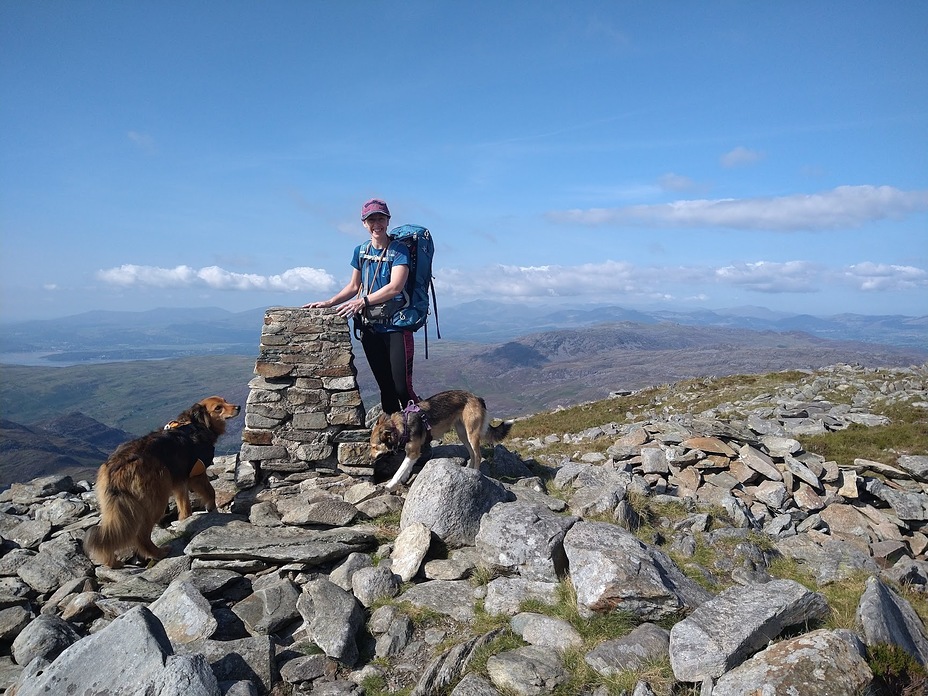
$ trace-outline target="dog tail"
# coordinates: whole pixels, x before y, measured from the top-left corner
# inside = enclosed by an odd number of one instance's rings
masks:
[[[513,425],[514,421],[510,420],[501,422],[498,426],[488,426],[484,440],[487,444],[495,444],[501,442],[509,433]]]
[[[104,464],[98,476],[96,488],[98,506],[101,517],[101,523],[88,529],[84,536],[83,543],[84,550],[91,559],[98,563],[113,567],[116,561],[116,554],[120,551],[134,546],[139,531],[144,525],[147,506],[138,500],[134,491],[128,486],[123,485],[126,474],[124,466],[117,465],[112,473],[107,471],[108,464]]]

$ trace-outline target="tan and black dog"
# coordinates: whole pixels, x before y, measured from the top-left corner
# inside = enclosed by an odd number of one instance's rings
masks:
[[[507,436],[512,426],[512,421],[506,421],[496,426],[490,426],[486,404],[482,398],[462,390],[452,390],[439,393],[403,411],[388,415],[381,415],[373,427],[370,441],[372,462],[387,454],[403,449],[406,457],[386,488],[392,491],[409,477],[412,467],[419,459],[425,446],[433,439],[439,439],[453,427],[468,451],[472,468],[479,469],[481,460],[480,443],[496,444]]]
[[[212,464],[217,438],[225,432],[227,420],[239,414],[240,406],[229,403],[221,397],[213,396],[202,400],[181,414],[164,428],[120,445],[99,469],[95,486],[101,522],[87,531],[83,543],[85,550],[93,560],[111,567],[119,567],[118,552],[134,548],[142,558],[161,559],[169,551],[155,546],[151,539],[152,528],[163,518],[171,493],[176,498],[179,520],[190,516],[189,490],[193,490],[201,499],[208,510],[215,510],[215,492],[207,476],[206,468]]]

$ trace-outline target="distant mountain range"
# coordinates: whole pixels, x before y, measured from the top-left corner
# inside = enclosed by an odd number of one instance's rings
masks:
[[[928,322],[926,318],[843,315],[825,318],[780,315],[761,308],[679,314],[638,312],[615,307],[540,310],[473,302],[440,313],[442,341],[436,340],[434,327],[429,327],[429,359],[425,359],[420,333],[414,383],[422,398],[445,389],[464,388],[484,396],[494,418],[513,417],[607,397],[611,393],[698,377],[764,373],[787,369],[812,369],[843,362],[873,367],[906,366],[928,362]],[[243,405],[248,397],[265,309],[236,314],[213,309],[124,313],[96,312],[49,322],[37,321],[8,325],[0,342],[0,350],[12,359],[0,358],[0,487],[54,471],[92,472],[120,442],[158,428],[201,397],[217,393]],[[355,360],[362,397],[368,406],[376,402],[376,386],[359,350]],[[244,418],[234,419],[216,448],[220,453],[237,452]]]
[[[0,339],[0,363],[41,365],[90,363],[126,360],[164,359],[200,355],[255,355],[265,307],[237,313],[215,308],[159,309],[142,312],[119,312],[97,311],[51,320],[38,320],[5,324]],[[446,308],[439,306],[438,327],[444,340],[483,343],[505,342],[526,334],[586,327],[603,323],[628,322],[644,325],[664,324],[782,332],[800,331],[819,338],[857,341],[903,347],[928,349],[928,316],[874,315],[844,314],[822,317],[782,313],[751,306],[719,310],[672,311],[668,310],[642,311],[608,305],[573,308],[528,306],[501,303],[473,302]],[[434,315],[427,328],[431,344],[436,340]]]

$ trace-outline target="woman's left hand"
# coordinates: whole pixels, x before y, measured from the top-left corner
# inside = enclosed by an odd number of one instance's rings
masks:
[[[360,297],[341,304],[338,310],[338,314],[344,317],[351,317],[361,312],[364,307],[364,301]]]

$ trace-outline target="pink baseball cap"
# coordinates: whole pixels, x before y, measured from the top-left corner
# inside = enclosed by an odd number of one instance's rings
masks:
[[[382,214],[390,218],[390,211],[385,201],[378,199],[371,199],[362,205],[361,216],[361,221],[365,220],[370,216],[374,214]]]

